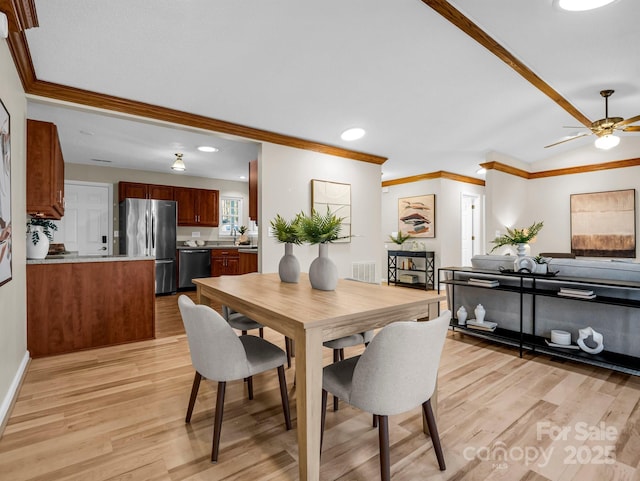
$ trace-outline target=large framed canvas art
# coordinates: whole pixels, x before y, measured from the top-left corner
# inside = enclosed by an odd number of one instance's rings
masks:
[[[11,280],[12,276],[12,233],[11,210],[11,160],[10,137],[10,116],[3,103],[0,99],[0,286]]]
[[[349,184],[326,181],[313,179],[311,183],[312,205],[312,209],[321,214],[325,214],[328,208],[331,213],[343,219],[340,231],[340,238],[332,242],[337,243],[347,243],[351,242],[351,185]]]
[[[398,232],[412,237],[435,238],[435,194],[429,195],[425,195],[398,199]]]
[[[635,211],[635,189],[579,194],[570,195],[571,229],[571,252],[578,256],[636,258]]]

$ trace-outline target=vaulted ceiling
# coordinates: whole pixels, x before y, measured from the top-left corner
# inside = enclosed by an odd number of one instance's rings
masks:
[[[639,157],[640,133],[621,133],[621,146],[606,152],[595,149],[592,135],[549,148],[543,148],[567,135],[585,131],[584,124],[605,117],[601,89],[616,89],[609,103],[609,115],[626,118],[640,114],[640,58],[636,53],[640,38],[640,1],[620,0],[595,11],[570,13],[557,8],[551,0],[327,0],[320,2],[246,0],[233,2],[216,0],[34,0],[38,26],[9,37],[16,58],[24,58],[17,47],[29,49],[34,79],[26,77],[30,117],[57,122],[67,162],[86,163],[107,160],[114,166],[166,171],[176,149],[181,149],[191,174],[233,178],[246,171],[246,161],[255,156],[256,144],[237,139],[277,142],[383,164],[384,180],[442,170],[476,178],[478,165],[497,156],[506,156],[531,167],[553,168],[556,163],[593,163]],[[59,100],[151,117],[153,122],[69,108]],[[368,131],[364,138],[349,143],[340,139],[340,132],[356,125]],[[216,144],[220,138],[220,153],[201,155],[194,148],[203,143]],[[157,127],[156,119],[172,122]]]

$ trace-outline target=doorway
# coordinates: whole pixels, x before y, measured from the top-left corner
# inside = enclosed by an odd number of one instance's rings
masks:
[[[65,181],[65,214],[61,220],[56,222],[58,229],[54,237],[54,242],[64,243],[66,251],[78,252],[78,255],[109,255],[113,253],[110,223],[113,216],[112,199],[113,184],[76,181]]]
[[[472,256],[480,253],[481,239],[481,209],[480,196],[476,194],[461,193],[461,266],[471,266],[471,260]]]

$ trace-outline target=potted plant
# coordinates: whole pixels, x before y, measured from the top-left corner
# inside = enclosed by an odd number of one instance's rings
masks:
[[[311,216],[301,215],[295,227],[298,237],[304,242],[319,245],[319,255],[311,264],[309,268],[309,277],[312,287],[316,289],[329,291],[334,290],[337,284],[338,276],[337,267],[328,256],[328,244],[340,238],[340,234],[343,218],[337,216],[330,211],[328,206],[325,214],[321,214],[315,210],[312,210]]]
[[[270,223],[277,240],[277,241],[285,244],[285,255],[280,259],[278,272],[282,282],[297,283],[299,279],[300,269],[299,262],[293,253],[293,246],[301,244],[302,242],[296,230],[296,226],[303,214],[299,213],[292,221],[288,221],[278,214]]]
[[[31,217],[27,223],[27,258],[32,259],[43,259],[46,257],[49,247],[50,242],[53,241],[53,231],[57,231],[57,225],[50,220],[37,217]]]
[[[543,257],[539,255],[538,255],[533,258],[533,259],[536,264],[535,273],[542,274],[547,274],[548,272],[548,264],[551,259],[552,258],[547,257]]]
[[[500,247],[507,245],[512,245],[517,246],[517,256],[524,256],[526,251],[526,245],[539,233],[543,226],[543,221],[539,222],[534,222],[531,226],[522,229],[506,227],[507,234],[497,237],[491,242],[495,245],[490,252],[491,252]]]
[[[405,235],[401,232],[397,232],[396,236],[390,235],[389,238],[391,241],[399,245],[400,246],[407,240],[412,236],[408,235]]]
[[[246,226],[243,225],[238,228],[238,232],[240,235],[238,242],[239,245],[248,245],[250,242],[247,235],[246,234],[247,230],[248,230]]]

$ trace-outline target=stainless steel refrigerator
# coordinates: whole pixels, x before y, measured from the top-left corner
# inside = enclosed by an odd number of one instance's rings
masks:
[[[177,209],[175,201],[140,199],[125,199],[120,204],[120,215],[119,220],[120,226],[119,239],[120,253],[129,256],[155,256],[156,275],[155,290],[156,294],[175,293],[177,289],[176,282],[176,241]]]

